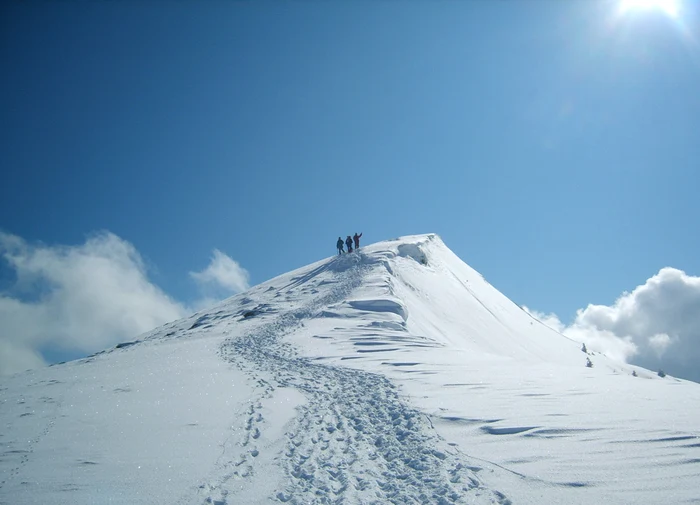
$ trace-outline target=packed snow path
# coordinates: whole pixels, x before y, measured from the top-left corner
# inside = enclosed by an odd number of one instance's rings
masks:
[[[367,246],[361,253],[323,260],[275,278],[208,309],[80,360],[3,378],[0,388],[0,504],[31,505],[38,503],[73,505],[109,502],[118,505],[251,505],[256,504],[510,503],[541,505],[661,503],[700,503],[699,452],[700,386],[608,359],[540,323],[498,291],[432,234],[400,238]]]
[[[283,462],[287,477],[287,484],[274,495],[277,500],[294,504],[391,504],[511,503],[503,494],[482,487],[474,472],[480,469],[466,463],[465,457],[438,437],[426,417],[402,401],[392,383],[381,375],[321,364],[296,356],[293,348],[281,338],[295,331],[307,320],[319,316],[325,307],[348,298],[353,290],[361,285],[366,266],[362,265],[362,255],[358,253],[330,260],[305,277],[304,282],[327,270],[333,271],[333,287],[323,295],[311,299],[299,308],[277,314],[273,319],[242,336],[225,342],[221,349],[222,356],[249,372],[259,386],[261,398],[268,397],[276,387],[292,387],[304,393],[308,401],[287,431]],[[252,407],[247,428],[251,434],[243,443],[248,449],[231,465],[232,471],[223,472],[219,485],[202,487],[212,493],[204,498],[205,503],[237,503],[229,482],[245,478],[255,471],[254,460],[260,453],[250,441],[261,436]],[[276,307],[265,307],[272,313]]]

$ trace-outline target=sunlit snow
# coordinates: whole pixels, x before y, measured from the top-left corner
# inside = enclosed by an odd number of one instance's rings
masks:
[[[700,386],[582,351],[582,346],[538,322],[458,258],[434,235],[419,235],[373,244],[355,253],[326,259],[263,283],[216,306],[88,358],[4,378],[0,384],[0,504],[247,504],[270,503],[315,504],[476,504],[691,503],[700,501]]]

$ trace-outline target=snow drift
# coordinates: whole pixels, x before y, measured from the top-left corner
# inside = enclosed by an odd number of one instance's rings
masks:
[[[241,504],[274,503],[312,504],[453,503],[690,503],[700,499],[699,385],[656,374],[580,350],[581,346],[533,319],[453,254],[436,235],[420,235],[370,245],[353,254],[326,259],[268,281],[222,303],[89,358],[4,378],[0,390],[0,503]]]

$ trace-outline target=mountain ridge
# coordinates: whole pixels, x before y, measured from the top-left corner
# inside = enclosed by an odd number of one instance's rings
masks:
[[[0,425],[5,426],[0,455],[0,503],[99,503],[162,504],[355,503],[627,503],[640,500],[689,502],[697,497],[699,387],[581,350],[580,344],[539,323],[451,252],[437,235],[427,233],[371,244],[353,253],[327,258],[274,278],[189,317],[175,321],[107,351],[82,360],[14,376],[0,387]],[[682,403],[669,427],[663,414]]]

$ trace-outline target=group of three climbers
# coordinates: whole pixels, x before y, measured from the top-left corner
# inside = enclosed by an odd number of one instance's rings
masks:
[[[349,234],[345,241],[345,245],[347,245],[347,252],[349,253],[353,252],[353,242],[354,240],[355,250],[359,249],[359,240],[363,233],[358,234],[356,232],[352,238]],[[343,247],[344,243],[341,237],[339,237],[337,242],[338,256],[345,252]]]

